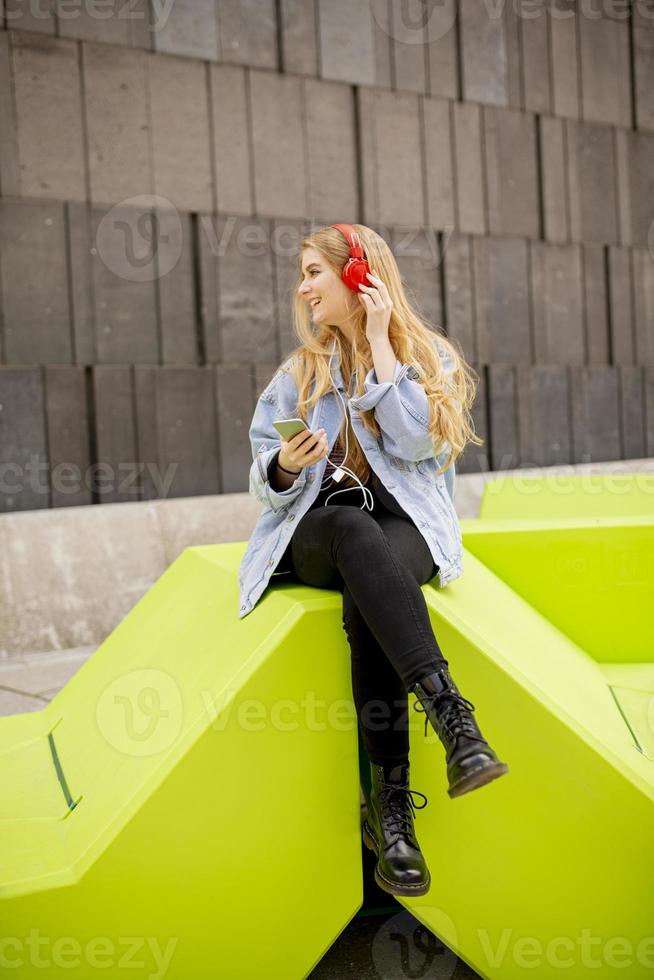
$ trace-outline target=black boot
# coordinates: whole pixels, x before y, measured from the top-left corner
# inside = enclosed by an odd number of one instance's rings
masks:
[[[447,668],[443,667],[437,671],[425,676],[410,689],[416,696],[413,709],[425,712],[425,735],[430,721],[446,750],[447,773],[449,786],[447,793],[451,797],[456,797],[484,785],[509,771],[507,765],[499,760],[484,738],[472,714],[475,706],[462,696],[451,677]]]
[[[375,868],[375,880],[382,889],[390,894],[408,896],[424,895],[429,889],[431,881],[430,874],[416,839],[413,822],[413,808],[422,809],[427,805],[427,796],[409,789],[409,763],[399,764],[388,769],[371,763],[372,784],[367,817],[363,824],[363,839],[367,847],[375,852],[378,859]],[[413,803],[412,793],[423,797],[425,802],[420,806]]]

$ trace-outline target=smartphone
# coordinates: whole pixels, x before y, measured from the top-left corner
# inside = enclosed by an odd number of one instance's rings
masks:
[[[285,420],[274,420],[273,424],[283,439],[287,442],[300,432],[304,430],[308,431],[308,427],[302,419],[296,418]]]

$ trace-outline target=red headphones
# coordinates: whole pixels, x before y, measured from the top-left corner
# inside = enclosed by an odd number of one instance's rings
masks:
[[[364,257],[364,250],[359,235],[350,224],[334,224],[330,226],[340,230],[348,241],[350,248],[350,256],[343,268],[341,275],[344,282],[350,289],[359,293],[359,284],[370,285],[367,273],[371,271],[368,261]]]

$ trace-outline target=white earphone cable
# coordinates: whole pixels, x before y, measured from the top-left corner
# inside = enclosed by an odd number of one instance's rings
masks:
[[[367,509],[371,512],[374,508],[374,499],[372,493],[369,488],[363,485],[356,474],[349,468],[343,464],[338,464],[338,469],[356,481],[364,496],[364,502],[358,509]],[[346,423],[345,428],[345,452],[344,459],[347,459],[349,446],[347,416],[347,410],[343,399],[340,392],[337,387],[333,382],[331,371],[331,366],[333,357],[336,350],[336,341],[334,340],[329,362],[329,372],[333,387],[341,402]],[[356,488],[350,487],[346,487],[329,494],[322,505],[326,506],[329,499],[337,494],[347,492]],[[327,477],[323,477],[321,484],[321,490],[333,480],[333,475]],[[326,458],[329,460],[329,453]],[[368,505],[368,496],[370,500]]]

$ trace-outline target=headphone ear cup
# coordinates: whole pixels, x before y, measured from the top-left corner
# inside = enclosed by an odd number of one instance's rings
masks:
[[[366,274],[370,271],[368,260],[357,258],[349,258],[342,270],[342,278],[346,285],[353,291],[359,292],[359,284],[369,285],[369,281]]]

